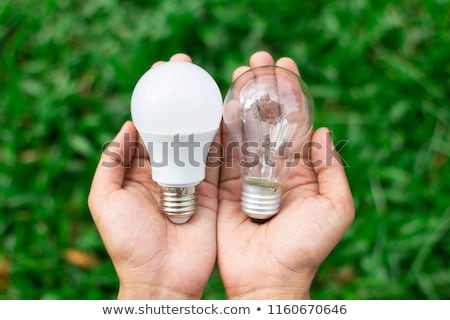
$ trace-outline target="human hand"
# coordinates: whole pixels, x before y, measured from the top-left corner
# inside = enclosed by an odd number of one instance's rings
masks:
[[[119,298],[126,299],[199,299],[216,262],[216,235],[217,189],[219,168],[206,168],[206,179],[197,186],[197,211],[188,223],[181,225],[172,223],[160,211],[159,206],[160,188],[152,179],[150,163],[142,141],[139,149],[133,142],[140,140],[134,124],[128,121],[107,148],[101,158],[94,177],[88,201],[92,216],[114,265],[120,283]],[[170,60],[192,61],[187,55],[176,54]]]
[[[228,298],[257,299],[309,299],[309,289],[314,276],[319,266],[342,237],[354,218],[354,208],[351,193],[344,170],[334,148],[325,148],[326,144],[331,142],[327,128],[320,128],[312,134],[309,153],[311,159],[301,159],[297,166],[292,168],[286,182],[283,186],[280,212],[270,220],[263,224],[253,223],[241,209],[241,197],[242,185],[237,154],[233,152],[232,167],[223,166],[220,174],[218,226],[218,266]],[[265,52],[257,52],[250,59],[250,67],[275,64],[271,55]],[[291,58],[282,58],[275,63],[299,74],[298,68]],[[231,137],[228,133],[227,128],[222,126],[222,142],[224,146],[231,142]],[[233,80],[247,70],[249,66],[243,66],[236,69],[233,75]],[[333,150],[334,155],[326,154],[327,150]]]

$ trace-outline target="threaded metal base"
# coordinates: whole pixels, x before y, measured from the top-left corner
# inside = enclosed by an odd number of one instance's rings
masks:
[[[281,189],[275,187],[261,186],[250,184],[244,182],[242,194],[241,199],[241,206],[244,212],[253,220],[261,221],[269,218],[278,213],[280,207],[281,197]]]
[[[160,186],[160,205],[163,212],[172,222],[178,224],[182,224],[188,222],[194,213],[196,207],[196,203],[195,184],[194,186],[178,187],[170,187]]]

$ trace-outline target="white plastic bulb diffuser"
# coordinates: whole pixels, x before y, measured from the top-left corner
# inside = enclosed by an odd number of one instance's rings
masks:
[[[233,139],[239,143],[241,175],[243,182],[243,189],[241,199],[242,210],[254,221],[265,221],[279,212],[281,200],[281,190],[290,168],[295,166],[301,157],[296,156],[308,140],[312,131],[313,102],[306,85],[297,74],[281,67],[271,66],[264,66],[251,69],[245,72],[234,81],[225,98],[224,121]]]
[[[215,135],[221,120],[223,107],[221,93],[214,79],[203,69],[193,63],[172,61],[163,63],[147,71],[139,80],[134,89],[131,100],[131,111],[132,119],[148,151],[152,168],[152,179],[159,184],[161,192],[160,198],[162,211],[172,222],[180,224],[188,221],[195,212],[196,202],[195,188],[205,177],[205,166],[209,147]]]

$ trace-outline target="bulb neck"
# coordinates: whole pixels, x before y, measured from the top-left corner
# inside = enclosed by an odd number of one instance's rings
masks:
[[[256,222],[261,222],[270,218],[279,212],[281,197],[281,189],[279,184],[275,184],[269,185],[265,183],[258,185],[254,183],[249,183],[244,181],[241,199],[241,205],[242,209],[250,218]]]
[[[167,186],[160,186],[160,205],[163,212],[173,223],[178,224],[182,224],[188,222],[195,212],[196,204],[197,200],[195,190],[197,185],[192,185],[190,186],[177,187]]]

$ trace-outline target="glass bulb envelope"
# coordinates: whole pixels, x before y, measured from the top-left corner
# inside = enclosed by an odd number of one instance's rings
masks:
[[[243,182],[243,189],[241,203],[242,209],[254,220],[265,220],[278,213],[280,206],[282,185],[288,174],[289,168],[295,165],[296,154],[300,152],[301,147],[309,140],[312,131],[313,115],[313,100],[306,85],[297,74],[287,69],[273,65],[253,68],[245,72],[235,79],[227,93],[224,103],[224,122],[233,140],[239,142],[239,150],[241,174]]]

